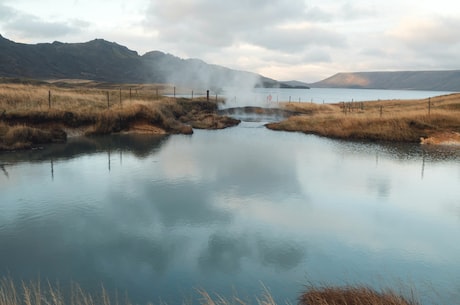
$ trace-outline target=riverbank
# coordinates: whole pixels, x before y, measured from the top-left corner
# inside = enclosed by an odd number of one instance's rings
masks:
[[[283,103],[281,108],[300,113],[280,122],[267,124],[267,128],[274,130],[291,131],[300,132],[338,139],[376,141],[409,142],[431,144],[460,145],[460,94],[452,94],[421,100],[396,100],[330,104],[324,105],[304,103]]]
[[[193,128],[208,129],[220,129],[236,125],[241,121],[217,114],[218,100],[207,100],[203,98],[188,99],[168,97],[160,95],[162,88],[154,85],[143,85],[114,88],[114,85],[106,84],[62,82],[55,85],[48,83],[0,83],[0,150],[8,150],[29,149],[37,147],[43,144],[65,142],[68,136],[84,135],[88,136],[104,134],[129,132],[157,134],[193,134]]]
[[[218,110],[218,106],[223,100],[200,98],[175,98],[167,95],[169,88],[163,85],[126,85],[104,84],[87,81],[67,81],[45,82],[26,80],[3,80],[0,84],[0,150],[34,149],[44,144],[65,142],[69,136],[121,133],[178,134],[192,134],[194,129],[221,129],[237,125],[240,121],[231,117],[236,113],[234,108]],[[329,104],[297,103],[279,103],[276,108],[241,107],[236,110],[258,115],[269,115],[282,121],[267,124],[266,127],[273,130],[293,131],[333,138],[349,140],[406,142],[440,145],[460,145],[460,94],[452,94],[421,100],[395,100]]]

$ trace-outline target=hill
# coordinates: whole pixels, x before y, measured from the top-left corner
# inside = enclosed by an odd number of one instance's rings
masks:
[[[344,73],[339,73],[321,81],[311,84],[311,87],[349,88],[378,89],[403,89],[424,90],[447,91],[460,91],[460,70],[450,70],[446,71],[410,71],[388,72],[366,72]]]
[[[0,77],[13,77],[39,79],[43,80],[52,79],[84,79],[107,82],[120,83],[168,83],[206,89],[218,89],[226,86],[249,87],[259,86],[270,87],[291,87],[288,85],[254,73],[234,70],[224,67],[210,64],[198,59],[184,59],[158,51],[149,52],[141,56],[136,52],[116,43],[98,39],[83,43],[64,43],[60,42],[33,44],[27,44],[17,43],[7,39],[0,35]]]

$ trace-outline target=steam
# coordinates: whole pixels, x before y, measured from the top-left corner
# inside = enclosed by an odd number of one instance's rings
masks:
[[[162,77],[154,81],[173,84],[179,87],[184,87],[189,88],[197,94],[205,94],[208,89],[211,95],[224,98],[225,102],[220,108],[229,108],[250,106],[269,107],[269,102],[268,97],[262,97],[254,92],[254,88],[262,86],[262,79],[260,75],[254,73],[234,70],[220,66],[208,64],[198,59],[181,59],[172,55],[156,51],[143,55],[149,60],[154,72],[153,75]]]

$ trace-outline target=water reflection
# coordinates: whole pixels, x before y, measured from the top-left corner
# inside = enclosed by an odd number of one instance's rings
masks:
[[[230,236],[216,233],[210,236],[208,242],[207,247],[204,249],[199,258],[199,265],[202,270],[206,272],[223,272],[233,274],[240,272],[242,259],[252,256],[252,250],[248,241],[244,236],[242,237]]]
[[[428,277],[439,292],[458,296],[453,283],[458,280],[460,245],[452,243],[460,227],[459,155],[454,149],[401,145],[341,142],[301,134],[277,133],[244,122],[239,128],[212,132],[196,131],[193,136],[160,137],[123,135],[103,138],[74,139],[66,145],[52,145],[40,151],[0,155],[2,174],[0,178],[0,272],[8,272],[18,279],[34,279],[39,275],[47,279],[74,280],[86,287],[98,288],[101,281],[109,289],[117,288],[135,297],[136,302],[156,301],[159,297],[171,303],[179,302],[197,286],[229,296],[234,290],[254,296],[259,293],[261,280],[280,298],[294,300],[306,281],[333,282],[347,274],[351,283],[357,279],[373,284],[376,278],[410,278],[417,286]]]
[[[168,139],[168,136],[160,135],[124,134],[116,134],[118,135],[106,136],[84,137],[72,137],[68,139],[67,143],[61,144],[46,145],[36,150],[29,151],[7,152],[0,153],[1,166],[7,166],[15,162],[40,162],[48,160],[66,160],[78,157],[84,155],[89,155],[102,152],[110,152],[115,151],[131,153],[140,158],[144,158],[148,156],[154,151],[159,149],[164,142]]]

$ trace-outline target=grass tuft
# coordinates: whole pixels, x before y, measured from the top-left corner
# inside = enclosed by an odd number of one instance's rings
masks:
[[[101,289],[97,295],[90,294],[85,291],[76,283],[72,283],[70,289],[70,293],[63,293],[59,285],[53,285],[48,282],[43,286],[40,281],[23,282],[18,286],[9,278],[3,277],[0,281],[0,305],[132,305],[131,301],[126,297],[121,301],[117,293],[111,295],[102,284]],[[324,286],[322,287],[311,287],[299,297],[298,305],[420,305],[412,295],[409,299],[389,290],[378,291],[362,286],[352,286],[340,287]],[[203,305],[251,305],[250,301],[242,299],[237,296],[228,298],[217,294],[211,294],[203,289],[198,289],[198,302]],[[262,285],[262,296],[254,298],[257,305],[275,305],[277,304],[269,289]],[[183,303],[195,304],[194,300],[188,300]],[[166,305],[162,300],[159,304]]]
[[[408,299],[389,290],[380,292],[366,287],[353,287],[349,286],[347,287],[331,287],[311,288],[299,297],[299,305],[419,305],[419,303],[412,299]]]

